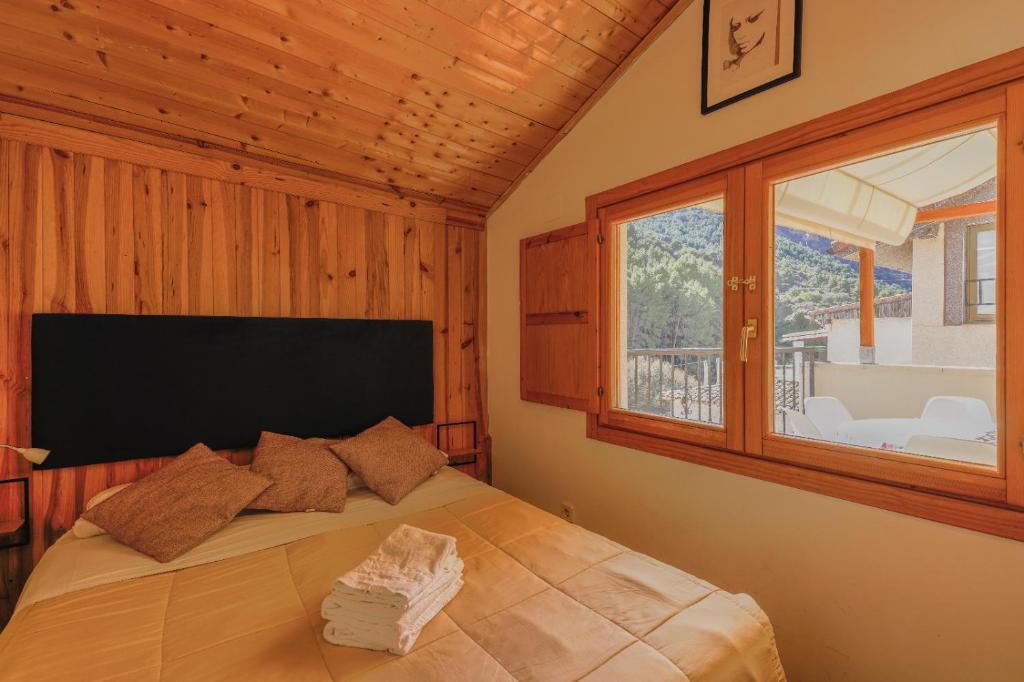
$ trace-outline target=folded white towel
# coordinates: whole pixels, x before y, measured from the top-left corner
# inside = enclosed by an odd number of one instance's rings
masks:
[[[405,609],[411,600],[437,580],[453,557],[457,558],[454,538],[402,524],[386,538],[383,543],[358,566],[337,579],[331,592],[336,596],[354,596]]]
[[[321,607],[321,614],[328,620],[323,633],[326,641],[334,644],[389,651],[398,654],[405,654],[412,648],[422,629],[461,589],[464,564],[455,551],[455,538],[427,531],[402,524],[394,531],[360,564],[337,579]]]
[[[437,590],[427,599],[420,601],[416,609],[407,611],[398,619],[389,623],[380,621],[349,617],[329,620],[325,626],[323,635],[326,641],[333,644],[388,651],[395,654],[404,655],[412,648],[424,626],[432,620],[454,597],[462,587],[463,581],[459,578],[449,582]]]
[[[423,590],[412,598],[404,608],[386,601],[382,601],[367,593],[352,594],[333,591],[322,602],[321,615],[328,620],[336,619],[355,618],[366,621],[391,622],[422,609],[423,604],[431,602],[435,596],[444,592],[452,583],[461,579],[464,565],[461,559],[456,556],[446,562],[440,574],[430,583],[424,586]]]

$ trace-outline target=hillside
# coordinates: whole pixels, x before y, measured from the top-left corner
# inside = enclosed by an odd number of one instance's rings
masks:
[[[721,345],[721,266],[723,233],[721,213],[692,208],[632,222],[628,235],[629,259],[628,297],[629,337],[629,348],[676,347],[715,347]],[[776,233],[777,337],[789,332],[817,328],[804,314],[809,309],[858,301],[857,263],[827,254],[831,242],[826,238],[777,226]],[[876,296],[886,296],[910,290],[910,274],[876,267]]]

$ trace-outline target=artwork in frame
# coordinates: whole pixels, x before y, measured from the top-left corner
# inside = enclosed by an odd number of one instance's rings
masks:
[[[706,114],[800,76],[802,0],[704,0],[702,72],[702,114]]]

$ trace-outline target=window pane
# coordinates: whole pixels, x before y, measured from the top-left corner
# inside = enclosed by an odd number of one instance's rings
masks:
[[[959,135],[775,184],[775,360],[774,365],[775,431],[793,436],[995,467],[996,325],[970,323],[979,315],[995,315],[996,239],[992,209],[996,195],[997,151],[995,127]]]
[[[724,209],[722,197],[706,202],[622,223],[621,290],[626,292],[620,342],[618,408],[682,420],[723,425],[723,359],[722,352],[723,314],[722,310]]]
[[[991,227],[974,231],[974,262],[973,279],[974,287],[973,298],[968,299],[968,305],[973,305],[975,310],[975,317],[984,316],[991,316],[995,314],[995,293],[996,259],[995,231]]]

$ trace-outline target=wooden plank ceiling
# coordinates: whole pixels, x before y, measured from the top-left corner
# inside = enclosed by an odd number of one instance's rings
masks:
[[[602,88],[653,31],[681,9],[674,0],[0,0],[0,98],[10,102],[43,105],[53,112],[73,112],[101,122],[295,164],[346,180],[386,187],[398,194],[439,198],[451,205],[486,211],[531,167]]]

